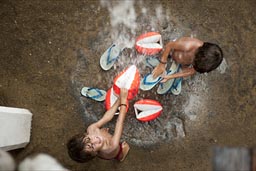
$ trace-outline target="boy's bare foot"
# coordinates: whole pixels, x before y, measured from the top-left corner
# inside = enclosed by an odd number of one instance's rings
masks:
[[[123,161],[126,157],[128,153],[130,148],[128,144],[124,141],[122,144],[122,159],[121,157],[120,161]]]

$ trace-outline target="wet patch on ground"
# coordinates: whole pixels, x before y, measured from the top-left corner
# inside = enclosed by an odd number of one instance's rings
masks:
[[[139,54],[134,47],[134,42],[138,35],[155,30],[162,33],[162,38],[164,42],[181,37],[184,32],[188,32],[193,33],[193,31],[186,27],[178,28],[182,25],[176,20],[169,20],[167,23],[167,16],[164,14],[161,6],[156,7],[156,14],[159,16],[155,16],[144,6],[141,13],[136,14],[134,5],[132,1],[118,4],[110,7],[110,3],[104,1],[102,6],[107,6],[109,11],[111,28],[110,30],[104,29],[105,35],[101,33],[94,38],[99,41],[91,45],[90,54],[81,49],[76,50],[78,59],[76,68],[73,73],[72,80],[73,85],[76,89],[76,96],[83,109],[84,122],[95,122],[101,118],[105,111],[104,102],[96,102],[90,99],[81,96],[80,92],[83,86],[99,88],[106,91],[111,88],[115,77],[124,69],[131,65],[136,65],[140,72],[142,78],[146,74],[152,71],[152,68],[146,67],[145,62],[146,58],[153,57]],[[148,146],[177,139],[184,138],[186,134],[185,127],[186,122],[196,122],[199,115],[203,111],[209,113],[206,108],[208,96],[208,84],[206,75],[198,75],[191,78],[183,80],[182,85],[182,93],[176,97],[170,92],[164,95],[158,95],[156,91],[159,84],[152,89],[148,91],[139,90],[138,95],[130,102],[130,106],[126,120],[122,138],[132,144],[139,146]],[[163,107],[163,111],[157,119],[147,122],[141,122],[136,119],[133,104],[137,101],[145,98],[159,101]],[[111,69],[107,71],[102,70],[99,63],[101,56],[104,52],[113,42],[125,48],[119,58]],[[106,125],[114,130],[115,120]],[[225,72],[227,64],[223,64],[219,71]],[[119,16],[121,10],[124,16],[126,13],[127,21]],[[95,52],[98,54],[92,58],[88,57]],[[202,116],[200,118],[202,122],[206,118]],[[154,56],[155,57],[160,57],[160,53]],[[146,25],[151,22],[155,25]],[[104,42],[104,44],[99,44],[99,42]],[[136,19],[136,15],[140,16]]]

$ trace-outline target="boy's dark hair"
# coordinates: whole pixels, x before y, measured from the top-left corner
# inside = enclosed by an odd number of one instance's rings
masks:
[[[210,72],[211,71],[217,68],[221,63],[223,59],[223,53],[221,49],[218,45],[212,43],[204,42],[203,46],[199,47],[195,55],[195,58],[193,62],[193,66],[196,71],[200,73]]]
[[[78,134],[74,136],[68,141],[67,145],[68,151],[68,155],[69,153],[70,158],[78,162],[83,163],[88,161],[94,158],[96,156],[94,156],[90,153],[85,151],[84,149],[85,147],[85,142],[84,144],[83,139],[87,136],[83,134]]]

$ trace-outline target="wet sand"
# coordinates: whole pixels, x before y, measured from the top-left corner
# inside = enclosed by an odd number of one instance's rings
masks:
[[[181,1],[128,1],[124,1],[120,4],[116,1],[39,1],[5,1],[0,2],[1,25],[0,65],[0,105],[4,106],[25,108],[30,110],[33,114],[31,138],[30,144],[24,149],[12,151],[17,163],[29,155],[44,152],[50,154],[60,161],[63,165],[71,170],[161,170],[211,170],[212,147],[219,146],[253,147],[256,141],[254,137],[256,130],[255,104],[256,98],[256,60],[255,55],[256,27],[255,10],[256,4],[252,1]],[[149,31],[161,32],[164,43],[182,36],[193,36],[205,41],[216,43],[222,47],[225,59],[220,68],[208,74],[198,74],[183,81],[181,94],[177,96],[170,94],[162,96],[155,93],[157,87],[147,92],[140,91],[137,97],[131,103],[142,98],[150,98],[160,101],[164,107],[162,115],[156,120],[149,123],[141,123],[136,120],[131,106],[127,118],[122,139],[131,144],[131,149],[127,158],[123,163],[95,159],[88,163],[80,164],[71,160],[67,154],[66,143],[71,136],[86,129],[89,124],[101,117],[104,110],[104,104],[80,96],[80,91],[83,86],[99,87],[106,90],[111,87],[114,76],[130,64],[136,64],[140,70],[142,75],[151,70],[143,66],[144,56],[138,55],[133,47],[136,36]],[[126,48],[114,68],[106,72],[101,69],[99,65],[100,56],[114,42],[123,43]],[[107,126],[114,128],[114,121]]]

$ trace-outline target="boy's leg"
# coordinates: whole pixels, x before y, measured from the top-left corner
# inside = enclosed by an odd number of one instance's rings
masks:
[[[123,161],[126,157],[128,153],[130,148],[128,144],[124,141],[122,144],[122,159],[121,157],[120,161]]]

